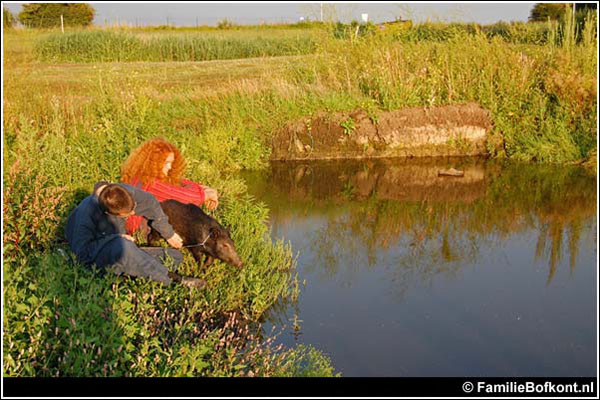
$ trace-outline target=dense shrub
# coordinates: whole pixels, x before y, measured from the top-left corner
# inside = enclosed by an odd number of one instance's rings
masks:
[[[571,5],[567,3],[538,3],[533,6],[530,13],[529,21],[536,22],[544,22],[548,20],[558,20],[562,18],[565,14],[567,10]]]
[[[349,24],[345,24],[338,21],[333,27],[333,37],[339,39],[343,39],[359,37],[368,35],[374,33],[377,28],[372,22],[361,24],[354,20]]]

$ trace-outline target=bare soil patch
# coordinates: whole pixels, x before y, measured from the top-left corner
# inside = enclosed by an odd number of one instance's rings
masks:
[[[374,114],[369,114],[364,110],[359,110],[332,114],[321,112],[311,117],[290,123],[273,136],[271,160],[331,159],[336,158],[419,157],[424,156],[473,156],[486,154],[486,138],[492,126],[489,111],[474,103],[436,107],[422,107],[408,108]]]

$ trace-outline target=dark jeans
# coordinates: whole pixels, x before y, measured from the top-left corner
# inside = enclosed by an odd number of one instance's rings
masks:
[[[167,267],[160,261],[160,257],[168,255],[173,259],[175,268],[179,265],[183,259],[183,254],[177,250],[172,248],[148,247],[139,247],[133,242],[124,238],[116,238],[105,245],[101,250],[95,260],[95,264],[99,267],[106,267],[112,265],[114,273],[142,277],[161,282],[167,285],[171,283],[171,277],[169,276]]]

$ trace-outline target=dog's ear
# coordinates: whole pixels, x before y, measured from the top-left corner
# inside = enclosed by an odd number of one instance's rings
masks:
[[[219,229],[215,227],[211,227],[213,228],[210,228],[209,233],[212,238],[217,239],[219,237],[220,233],[219,234]]]

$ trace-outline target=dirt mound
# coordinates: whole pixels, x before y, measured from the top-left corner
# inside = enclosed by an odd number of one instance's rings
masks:
[[[470,104],[425,108],[408,108],[369,115],[365,110],[359,110],[348,113],[319,113],[315,116],[291,123],[273,136],[271,160],[329,159],[337,158],[413,157],[426,156],[469,156],[486,154],[486,137],[492,126],[489,112],[476,104]]]

